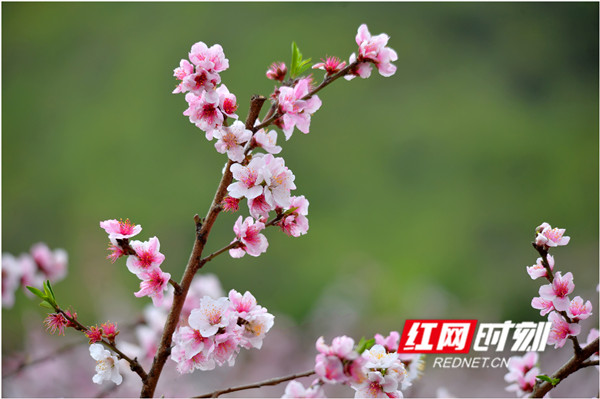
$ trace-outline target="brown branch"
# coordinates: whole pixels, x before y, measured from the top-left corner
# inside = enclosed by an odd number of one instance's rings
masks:
[[[142,388],[140,397],[153,397],[161,373],[171,351],[172,336],[177,326],[184,303],[192,281],[195,274],[201,266],[202,254],[212,227],[218,215],[222,209],[221,203],[232,180],[231,168],[233,161],[229,160],[226,167],[206,217],[202,221],[199,217],[194,218],[196,226],[196,239],[180,284],[181,292],[175,293],[172,306],[167,319],[159,345],[150,370]],[[245,124],[246,128],[250,130],[259,114],[266,98],[259,96],[253,96],[251,101],[250,108]]]
[[[599,340],[597,337],[593,342],[581,349],[580,353],[577,353],[557,371],[550,377],[554,379],[559,379],[559,383],[561,382],[571,374],[589,365],[585,360],[587,359],[599,350]],[[555,387],[550,382],[544,382],[535,386],[533,392],[530,397],[535,398],[541,398],[552,389]]]
[[[172,279],[169,279],[169,282],[174,288],[176,295],[180,295],[182,291],[180,285]]]
[[[216,391],[206,394],[193,397],[196,398],[215,398],[221,395],[229,393],[243,390],[254,389],[259,388],[265,386],[272,386],[277,385],[281,383],[299,378],[306,377],[315,374],[315,370],[311,370],[304,372],[291,375],[283,377],[271,379],[264,381],[246,385],[235,387],[225,389]]]
[[[210,261],[216,257],[217,256],[231,249],[239,247],[241,242],[238,240],[234,240],[233,242],[226,246],[202,259],[200,262],[200,268],[204,266],[204,264]]]
[[[533,246],[540,255],[543,265],[546,271],[546,278],[552,285],[554,278],[554,274],[550,267],[547,257],[549,253],[548,251],[548,247],[544,245],[538,245],[534,242],[531,242]],[[581,347],[576,336],[571,336],[567,337],[573,342],[573,347],[575,354],[579,353],[581,351]],[[571,320],[566,311],[559,311],[555,309],[568,323],[573,323],[573,320]]]
[[[305,101],[339,78],[348,74],[354,68],[360,63],[356,61],[350,64],[335,74],[326,76],[320,84],[306,95],[300,99]],[[262,123],[256,126],[252,127],[245,126],[247,129],[251,129],[254,133],[255,132],[266,127],[270,125],[283,115],[278,111],[273,114],[269,112],[270,117],[265,119]],[[274,109],[275,105],[274,103],[271,109]]]
[[[131,359],[117,348],[115,344],[103,339],[97,342],[102,344],[116,353],[120,359],[126,360],[129,364],[132,371],[139,375],[143,382],[146,380],[147,376],[146,372],[137,360],[137,358]],[[68,314],[62,309],[57,306],[55,309],[58,313],[62,314],[65,319],[71,322],[73,328],[84,333],[90,329],[82,324],[76,319]]]

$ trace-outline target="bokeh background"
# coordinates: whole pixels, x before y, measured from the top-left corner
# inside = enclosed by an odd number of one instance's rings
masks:
[[[274,87],[264,74],[271,61],[289,61],[291,41],[296,41],[305,57],[348,56],[357,49],[354,39],[359,24],[367,23],[372,34],[387,33],[398,56],[396,75],[386,79],[375,73],[367,80],[339,81],[320,94],[324,106],[314,115],[308,136],[296,131],[281,153],[296,177],[297,193],[309,198],[310,233],[296,240],[274,230],[268,232],[269,251],[258,258],[220,256],[205,269],[218,275],[225,290],[251,291],[262,305],[281,317],[300,338],[310,367],[314,340],[320,335],[348,334],[357,338],[400,329],[409,318],[475,318],[481,321],[543,320],[529,305],[539,286],[524,271],[538,256],[531,246],[535,227],[544,221],[566,229],[572,243],[554,252],[559,270],[574,272],[577,294],[591,300],[598,310],[598,4],[594,3],[306,3],[2,3],[2,250],[17,255],[39,241],[69,251],[69,276],[54,287],[61,302],[73,305],[89,322],[133,318],[149,301],[132,296],[139,283],[120,261],[113,265],[105,259],[107,239],[98,221],[127,217],[143,226],[141,240],[157,235],[166,258],[163,268],[179,281],[194,240],[193,214],[206,214],[225,160],[182,113],[186,106],[183,96],[170,94],[177,83],[171,73],[196,41],[222,44],[231,67],[220,76],[240,104],[238,112],[244,119],[252,93],[268,95]],[[3,356],[26,349],[26,333],[44,317],[37,304],[19,292],[16,307],[2,312]],[[478,391],[459,382],[470,372],[462,369],[445,382],[460,396],[504,396],[502,370],[490,374],[497,391]],[[231,242],[235,215],[221,214],[206,248],[213,251]],[[596,395],[598,372],[590,376],[592,391],[564,391],[561,395]],[[436,381],[428,380],[430,388],[419,393],[434,396]],[[598,321],[595,315],[583,331]]]

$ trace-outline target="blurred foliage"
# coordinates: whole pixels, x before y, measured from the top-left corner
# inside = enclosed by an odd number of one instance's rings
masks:
[[[59,303],[72,304],[88,323],[111,314],[104,303],[139,309],[150,301],[132,297],[139,283],[120,260],[113,266],[105,258],[108,241],[98,222],[110,218],[129,218],[144,227],[139,239],[158,236],[166,259],[163,269],[180,278],[194,239],[193,214],[206,214],[225,160],[182,113],[186,106],[183,96],[170,94],[176,84],[171,72],[196,41],[222,44],[231,67],[220,76],[237,98],[243,119],[252,93],[269,94],[274,86],[264,75],[272,61],[288,61],[291,42],[296,40],[304,55],[316,62],[327,54],[347,58],[356,48],[354,37],[360,23],[367,23],[372,34],[386,32],[399,56],[396,75],[385,79],[375,72],[369,80],[340,81],[319,94],[324,104],[313,118],[309,136],[296,131],[281,154],[296,177],[297,193],[309,198],[310,234],[296,239],[268,230],[269,252],[258,258],[233,259],[225,255],[208,264],[205,271],[219,274],[225,289],[250,290],[269,311],[290,314],[300,323],[335,280],[350,281],[366,290],[361,307],[365,337],[379,330],[400,329],[407,317],[476,318],[485,321],[542,319],[528,305],[540,285],[528,278],[524,267],[534,263],[537,255],[530,245],[535,227],[543,221],[566,228],[572,244],[554,252],[559,270],[573,271],[579,294],[594,296],[598,275],[598,3],[306,3],[2,3],[2,218],[2,250],[18,255],[40,240],[69,251],[70,276],[54,286]],[[21,346],[21,313],[38,305],[19,294],[16,308],[3,312],[3,345]],[[216,224],[207,249],[212,252],[230,242],[235,215],[222,214]]]

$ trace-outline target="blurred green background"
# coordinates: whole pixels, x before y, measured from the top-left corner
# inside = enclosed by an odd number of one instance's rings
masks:
[[[258,258],[217,257],[205,270],[218,274],[225,289],[250,290],[269,311],[288,314],[301,324],[326,295],[337,295],[360,315],[363,336],[401,328],[406,318],[476,318],[483,321],[542,320],[529,304],[539,287],[524,271],[538,256],[531,246],[535,227],[543,221],[566,229],[572,243],[554,252],[559,270],[574,272],[577,293],[597,303],[598,261],[598,3],[377,3],[2,3],[2,250],[18,255],[40,240],[69,251],[69,277],[54,288],[63,303],[72,304],[89,321],[112,315],[107,304],[140,309],[150,301],[132,297],[140,284],[121,260],[114,265],[105,259],[108,241],[98,222],[110,218],[129,218],[144,227],[139,239],[158,236],[167,259],[162,268],[179,281],[194,239],[193,214],[206,214],[225,160],[184,115],[184,96],[171,94],[176,82],[171,73],[196,41],[222,44],[231,67],[220,76],[241,105],[238,112],[244,119],[252,93],[268,95],[274,87],[264,74],[271,61],[289,61],[291,41],[296,41],[305,57],[348,56],[356,50],[355,35],[359,25],[366,22],[372,34],[387,33],[399,57],[397,74],[387,79],[374,72],[369,80],[339,81],[320,94],[324,106],[313,117],[309,136],[296,131],[281,153],[296,177],[297,193],[309,198],[310,233],[294,240],[275,230],[268,231],[269,251]],[[4,351],[22,346],[21,313],[37,307],[20,292],[14,309],[2,311]],[[207,245],[211,252],[231,242],[236,215],[221,214]]]

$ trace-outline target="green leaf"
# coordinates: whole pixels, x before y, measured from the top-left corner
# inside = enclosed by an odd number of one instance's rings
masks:
[[[556,386],[560,381],[560,379],[558,378],[552,378],[546,375],[539,375],[535,377],[541,380],[549,383],[553,386]]]
[[[56,311],[56,309],[46,301],[44,301],[39,304],[39,305],[43,307],[47,308],[53,311]]]
[[[289,215],[293,213],[298,209],[300,208],[298,207],[293,207],[289,209],[284,212],[284,216],[285,216]]]
[[[302,54],[297,46],[295,42],[292,42],[292,57],[290,65],[290,77],[294,78],[301,74],[313,64],[310,63],[311,59],[303,60],[302,58]]]
[[[357,345],[356,350],[359,354],[361,354],[366,350],[370,349],[375,343],[375,339],[371,339],[367,340],[363,337],[362,337]]]
[[[309,68],[312,64],[310,63],[311,59],[309,57],[309,59],[301,61],[297,69],[297,75],[299,75],[301,74]]]
[[[302,55],[297,46],[295,42],[292,42],[292,57],[290,65],[290,74],[293,79],[296,75],[296,70],[298,66],[302,59]]]
[[[34,287],[30,286],[26,286],[27,289],[35,295],[44,300],[44,302],[47,298],[47,296],[40,290]]]
[[[54,293],[49,280],[46,280],[43,285],[44,285],[44,290],[46,295],[44,299],[53,307],[57,307],[57,304],[55,298]]]

